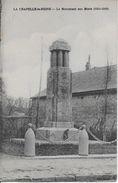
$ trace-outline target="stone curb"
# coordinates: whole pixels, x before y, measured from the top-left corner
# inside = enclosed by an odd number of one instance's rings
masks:
[[[25,178],[25,177],[21,179],[14,179],[8,180],[10,179],[4,180],[0,179],[1,183],[2,181],[7,182],[77,182],[75,181],[84,182],[89,182],[102,181],[106,181],[111,180],[111,182],[113,182],[117,180],[117,175],[115,174],[111,175],[106,174],[102,175],[97,175],[79,176],[75,175],[69,176],[71,175],[67,176],[58,177],[60,176],[53,177],[43,178],[28,178],[30,177]]]
[[[108,158],[106,159],[113,158],[117,158],[117,154],[97,154],[99,155],[96,154],[94,155],[83,156],[77,155],[62,155],[58,156],[60,155],[54,156],[36,156],[32,157],[20,156],[21,158],[28,159],[38,159],[42,160],[45,159],[43,160],[50,159],[104,159]]]

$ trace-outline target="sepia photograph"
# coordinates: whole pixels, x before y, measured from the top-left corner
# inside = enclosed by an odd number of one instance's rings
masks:
[[[0,52],[0,182],[107,182],[117,182],[117,32],[117,0],[24,0],[0,0],[0,38],[1,43]]]

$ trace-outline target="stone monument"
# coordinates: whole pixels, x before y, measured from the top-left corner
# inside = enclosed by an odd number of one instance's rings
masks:
[[[71,49],[67,42],[63,40],[58,40],[54,42],[53,42],[51,46],[50,47],[51,56],[50,57],[50,67],[47,74],[47,95],[46,116],[46,120],[44,124],[44,127],[37,129],[36,138],[41,139],[41,135],[49,139],[50,140],[56,141],[60,141],[64,140],[63,137],[65,132],[66,132],[69,139],[72,135],[73,136],[71,140],[77,140],[77,135],[73,135],[78,131],[74,127],[73,128],[74,124],[72,121],[72,108],[71,104],[72,92],[72,73],[69,67],[69,53]]]

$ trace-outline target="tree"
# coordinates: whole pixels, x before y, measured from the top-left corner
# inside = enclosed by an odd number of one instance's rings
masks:
[[[92,125],[91,128],[91,129],[94,133],[95,134],[102,140],[106,141],[107,139],[106,122],[107,124],[106,118],[108,111],[108,84],[111,78],[111,67],[108,63],[107,61],[107,65],[105,70],[104,85],[103,93],[103,97],[101,101],[101,103],[99,100],[97,104],[96,102],[96,105],[98,109],[98,119],[97,123]]]
[[[3,141],[2,136],[3,122],[2,121],[2,78],[0,78],[0,151],[2,147],[2,139]]]

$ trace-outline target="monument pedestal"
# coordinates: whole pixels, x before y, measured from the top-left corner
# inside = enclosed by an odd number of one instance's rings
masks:
[[[46,140],[46,139],[51,141],[53,142],[58,141],[62,141],[66,140],[64,138],[64,132],[68,129],[67,135],[69,139],[67,140],[70,141],[78,141],[78,129],[74,128],[65,128],[49,127],[41,127],[43,128],[38,128],[36,132],[36,139],[41,140]]]

